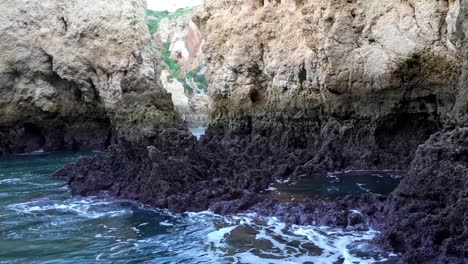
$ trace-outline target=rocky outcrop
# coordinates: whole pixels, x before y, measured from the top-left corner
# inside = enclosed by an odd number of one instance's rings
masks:
[[[463,50],[464,60],[463,72],[459,84],[459,92],[456,103],[446,123],[445,129],[435,134],[426,142],[419,147],[405,179],[385,203],[384,212],[387,217],[385,223],[384,231],[380,239],[382,243],[395,250],[405,252],[402,262],[409,263],[417,263],[433,261],[439,263],[466,263],[468,259],[468,140],[468,106],[467,101],[468,81],[467,77],[468,71],[468,22],[466,18],[468,14],[468,2],[461,1],[460,19],[458,23],[464,27],[465,41]]]
[[[242,1],[241,8],[228,1],[207,1],[204,16],[200,17],[207,40],[205,53],[211,66],[208,73],[214,106],[213,122],[210,129],[212,135],[233,134],[253,134],[265,136],[283,147],[306,149],[317,154],[315,163],[321,163],[330,169],[341,168],[405,168],[413,158],[414,150],[441,126],[441,117],[453,107],[460,66],[459,40],[455,31],[457,24],[454,17],[459,7],[457,3],[434,1],[410,1],[403,3],[396,1],[362,1],[342,3],[338,1],[301,2],[296,1],[274,2]]]
[[[185,89],[182,83],[181,83],[176,79],[171,77],[169,70],[163,70],[161,76],[161,82],[163,86],[170,94],[176,110],[183,115],[185,113],[190,113],[189,97],[185,94]]]
[[[182,82],[172,76],[169,69],[163,69],[161,76],[161,83],[165,90],[170,93],[175,109],[179,114],[182,119],[187,126],[192,128],[199,127],[206,127],[208,123],[208,117],[211,107],[211,98],[203,91],[196,91],[198,85],[192,80],[186,80],[195,92],[191,93],[186,92],[186,88]]]
[[[438,133],[431,137],[429,141],[419,147],[416,156],[406,177],[386,202],[384,208],[385,221],[386,225],[380,239],[383,244],[398,252],[404,252],[402,263],[422,263],[430,261],[441,263],[462,263],[468,259],[468,146],[467,142],[468,136],[468,128],[464,127]]]
[[[226,214],[251,210],[296,224],[322,224],[360,229],[371,226],[382,228],[381,242],[402,255],[405,262],[443,261],[462,262],[466,260],[466,187],[467,182],[466,137],[466,66],[463,62],[465,39],[466,1],[409,0],[309,1],[207,0],[203,14],[194,19],[206,38],[204,50],[210,66],[208,72],[214,109],[208,135],[197,145],[175,113],[169,96],[157,81],[159,75],[149,48],[147,31],[143,32],[143,5],[121,2],[138,15],[122,16],[131,20],[121,24],[111,22],[108,27],[93,26],[84,8],[67,10],[68,4],[57,3],[53,5],[30,1],[48,17],[53,9],[74,11],[77,21],[65,18],[64,28],[72,32],[54,46],[55,33],[28,43],[47,41],[48,54],[53,56],[53,70],[60,78],[78,83],[91,80],[102,107],[116,133],[116,143],[106,153],[65,166],[55,175],[67,176],[73,193],[82,195],[107,194],[136,200],[178,212],[211,210]],[[335,201],[303,201],[284,203],[267,197],[263,192],[273,180],[291,177],[312,176],[321,170],[391,168],[410,169],[405,179],[389,198],[370,195],[341,198]],[[62,64],[54,62],[66,56],[66,45],[78,45],[83,38],[87,48],[76,47],[75,59]],[[112,34],[122,34],[117,45],[105,32],[115,26],[120,29]],[[103,10],[115,8],[114,1],[101,1]],[[43,89],[41,97],[52,98],[50,89]],[[103,54],[102,58],[86,59],[88,54]],[[88,5],[87,0],[76,0],[75,6]],[[99,24],[114,17],[98,17]],[[17,6],[18,19],[24,17]],[[50,108],[46,102],[38,107]],[[70,36],[75,42],[65,42]],[[16,6],[8,0],[5,5]],[[358,208],[361,214],[352,213]]]
[[[144,1],[93,1],[81,0],[64,2],[60,1],[7,1],[0,2],[0,10],[4,11],[0,17],[2,38],[0,45],[0,86],[0,149],[0,153],[28,152],[42,148],[46,150],[79,149],[104,149],[116,140],[115,128],[126,125],[121,123],[122,109],[130,98],[142,93],[152,94],[161,93],[161,97],[166,97],[157,82],[158,74],[146,24],[145,15],[146,10]],[[97,8],[89,9],[90,4]]]
[[[467,207],[466,112],[466,86],[463,58],[467,52],[463,47],[466,38],[464,29],[466,1],[226,1],[206,1],[203,15],[197,17],[207,42],[204,49],[209,64],[208,75],[214,106],[212,118],[205,143],[222,145],[234,155],[257,156],[269,157],[271,166],[275,168],[272,178],[311,175],[321,170],[389,168],[409,169],[408,176],[384,204],[376,200],[371,203],[371,218],[381,220],[383,233],[381,242],[402,255],[403,263],[419,263],[427,261],[467,262]],[[304,215],[313,217],[322,207],[303,204],[277,206],[274,202],[274,206],[262,205],[258,210],[270,215],[282,215],[284,219],[292,218],[301,223]],[[250,207],[253,199],[245,198],[216,209]],[[331,211],[346,211],[355,207],[366,206],[357,202],[341,207],[333,203]],[[328,223],[343,223],[347,223],[346,216],[339,216]]]

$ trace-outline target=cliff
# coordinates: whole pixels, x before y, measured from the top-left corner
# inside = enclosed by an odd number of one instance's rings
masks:
[[[360,208],[383,223],[380,242],[396,252],[402,253],[402,263],[445,262],[461,263],[467,259],[468,219],[468,202],[466,195],[468,180],[467,140],[466,61],[466,1],[282,1],[250,1],[208,0],[205,4],[204,13],[198,17],[206,42],[204,49],[209,64],[208,75],[214,106],[207,142],[226,146],[234,152],[252,156],[270,157],[270,162],[283,164],[274,172],[274,178],[310,175],[317,171],[347,169],[409,169],[408,174],[394,193],[383,204],[376,199],[369,203],[368,198],[349,203],[352,199],[340,201],[334,211]],[[281,207],[262,204],[260,211],[301,222],[322,210],[305,203]],[[350,215],[344,214],[340,219],[346,219]]]
[[[316,163],[320,163],[328,169],[349,168],[406,168],[413,158],[415,149],[442,126],[443,117],[454,107],[458,77],[461,71],[460,32],[458,13],[460,3],[449,1],[346,1],[245,1],[206,1],[204,14],[199,17],[207,43],[204,50],[210,66],[208,72],[210,94],[214,101],[213,119],[210,129],[211,135],[233,134],[262,135],[283,148],[302,149],[316,153]]]
[[[169,15],[161,19],[158,27],[154,35],[154,40],[156,44],[162,48],[167,48],[170,52],[170,58],[178,62],[181,68],[179,73],[182,78],[190,72],[202,66],[205,62],[205,58],[201,48],[204,44],[204,40],[198,27],[192,20],[192,15],[200,11],[198,7],[194,9],[182,9],[185,11],[181,15],[173,14]]]
[[[463,30],[464,42],[460,50],[464,57],[463,70],[459,82],[457,99],[455,105],[445,122],[445,128],[432,136],[428,141],[419,146],[407,176],[386,202],[384,211],[388,218],[381,238],[381,242],[398,251],[411,252],[411,254],[405,254],[403,261],[410,263],[432,259],[438,255],[433,252],[441,252],[437,259],[439,263],[460,263],[468,261],[468,144],[468,106],[467,101],[468,81],[467,77],[468,69],[468,2],[461,0],[460,17],[459,24]]]
[[[192,20],[194,14],[200,12],[200,7],[195,8],[182,8],[174,12],[156,11],[148,11],[150,31],[152,32],[153,40],[156,50],[160,52],[163,59],[165,68],[161,77],[161,81],[165,89],[172,94],[172,99],[177,111],[189,127],[206,127],[208,122],[211,100],[206,94],[208,87],[205,77],[206,66],[205,57],[201,48],[204,44],[204,40],[198,27]]]
[[[207,41],[203,48],[209,67],[207,71],[214,108],[208,134],[198,145],[185,128],[161,82],[157,63],[168,58],[167,53],[160,58],[152,52],[145,18],[145,4],[141,1],[99,1],[77,0],[66,3],[22,0],[1,2],[1,10],[11,10],[0,22],[5,40],[1,42],[2,102],[2,145],[4,150],[48,148],[52,138],[63,139],[57,148],[83,148],[89,145],[112,145],[104,154],[62,167],[55,175],[67,177],[73,194],[86,195],[103,194],[138,200],[145,203],[178,212],[211,210],[225,214],[250,211],[273,216],[292,224],[322,224],[352,229],[379,228],[382,232],[380,243],[401,254],[403,263],[446,262],[464,262],[467,255],[467,126],[468,48],[466,42],[466,1],[331,0],[309,1],[207,0],[203,12],[192,19]],[[284,203],[265,196],[264,191],[274,180],[314,175],[319,172],[343,169],[374,169],[408,169],[400,186],[388,197],[372,195],[348,196],[332,201],[296,201]],[[358,217],[351,212],[356,208],[363,213]],[[48,131],[57,126],[60,133]],[[86,9],[90,5],[98,5],[96,9]],[[90,144],[91,139],[104,143]],[[173,90],[181,93],[180,85]]]
[[[168,113],[166,123],[175,123],[176,117],[170,115],[172,106],[164,102],[169,97],[161,88],[159,81],[159,69],[155,63],[155,55],[151,49],[149,35],[146,23],[146,3],[142,1],[90,1],[84,0],[63,2],[59,1],[20,1],[1,1],[0,8],[4,13],[0,18],[2,35],[0,61],[0,94],[0,153],[28,152],[40,149],[55,150],[104,149],[121,136],[130,138],[135,136],[125,132],[131,129],[126,122],[133,122],[129,112],[122,110],[143,94],[147,97],[155,95],[154,102],[145,99],[150,104],[137,111],[149,110],[147,114],[161,111]],[[163,109],[152,109],[154,105],[164,105]],[[89,9],[90,4],[96,8]]]

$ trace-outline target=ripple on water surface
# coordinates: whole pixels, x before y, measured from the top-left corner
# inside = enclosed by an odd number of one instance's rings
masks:
[[[388,195],[397,187],[401,180],[404,171],[390,171],[356,170],[354,171],[343,171],[317,175],[312,176],[302,177],[293,181],[289,180],[279,180],[270,186],[268,190],[273,197],[285,201],[296,199],[310,198],[315,199],[333,199],[351,194],[359,194],[372,193],[382,195]]]
[[[392,263],[395,257],[371,246],[368,242],[376,235],[376,231],[362,232],[346,232],[334,229],[305,226],[288,226],[272,218],[264,218],[253,215],[242,215],[223,217],[206,212],[175,215],[163,210],[154,210],[137,203],[125,200],[90,197],[71,197],[64,181],[51,178],[50,174],[63,164],[74,161],[83,155],[92,155],[93,153],[44,153],[33,156],[13,156],[0,158],[0,263],[116,263],[216,263]]]

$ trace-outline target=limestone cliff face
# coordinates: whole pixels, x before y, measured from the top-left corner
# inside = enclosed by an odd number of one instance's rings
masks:
[[[193,9],[189,8],[183,9],[183,14],[170,13],[160,20],[156,31],[153,36],[153,42],[162,53],[167,64],[167,68],[161,76],[161,81],[165,89],[172,94],[172,98],[176,109],[188,126],[193,127],[206,127],[208,122],[208,116],[210,112],[211,101],[209,97],[206,93],[207,87],[206,80],[204,76],[206,69],[205,57],[202,51],[204,40],[198,27],[192,20],[193,15],[200,12],[200,7],[199,7]]]
[[[150,45],[150,38],[146,23],[146,2],[142,0],[132,1],[121,0],[115,1],[108,0],[92,1],[88,0],[54,1],[24,0],[17,1],[7,0],[0,3],[0,29],[1,35],[0,52],[0,153],[31,151],[41,148],[48,150],[105,148],[116,138],[112,129],[130,140],[138,135],[130,132],[129,123],[143,112],[155,114],[158,103],[161,109],[169,113],[173,110],[170,101],[164,103],[168,97],[159,84],[159,71],[155,64],[156,60]],[[155,103],[145,98],[149,105],[129,114],[127,104],[131,104],[142,94],[153,94]],[[177,117],[168,115],[168,123]],[[151,134],[151,129],[140,132]]]
[[[383,228],[381,242],[393,250],[402,253],[401,263],[463,263],[467,261],[468,237],[468,200],[467,103],[467,1],[369,0],[345,1],[326,0],[320,1],[206,0],[203,15],[198,17],[207,42],[204,49],[209,64],[208,75],[214,106],[213,119],[209,129],[209,143],[220,142],[240,152],[259,154],[275,157],[284,152],[294,153],[277,171],[273,177],[312,175],[318,169],[331,170],[349,168],[396,168],[409,169],[407,176],[395,191],[374,214],[382,214]]]
[[[169,69],[164,69],[161,74],[161,83],[165,90],[170,93],[175,109],[180,115],[182,119],[187,125],[189,127],[206,127],[208,123],[208,116],[210,111],[211,101],[208,95],[202,91],[194,94],[188,94],[185,90],[184,84],[172,77]],[[194,87],[196,87],[196,84],[192,82]]]
[[[158,29],[154,36],[155,42],[163,48],[165,43],[168,45],[170,52],[170,58],[176,60],[181,67],[180,76],[184,76],[191,71],[203,65],[205,60],[202,48],[204,40],[198,27],[192,20],[192,17],[194,13],[200,12],[200,8],[198,7],[191,12],[184,15],[173,18],[164,18],[160,21]]]
[[[210,131],[211,135],[232,134],[252,134],[265,136],[285,148],[301,148],[317,153],[315,161],[331,169],[335,168],[406,167],[412,159],[414,150],[441,126],[442,120],[455,104],[456,89],[461,69],[461,48],[462,42],[460,8],[460,1],[398,1],[394,0],[326,1],[307,1],[209,0],[205,2],[204,14],[198,17],[207,43],[204,48],[210,67],[208,71],[211,95],[214,101],[213,119]]]

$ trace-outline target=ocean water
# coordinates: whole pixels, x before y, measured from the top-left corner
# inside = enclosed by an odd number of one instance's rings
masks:
[[[397,171],[389,170],[385,171],[365,170],[357,170],[355,171],[342,171],[304,177],[294,180],[287,179],[275,182],[268,189],[273,197],[282,200],[294,200],[306,198],[314,199],[329,200],[345,196],[349,194],[360,194],[371,193],[383,195],[389,195],[399,184],[405,171]]]
[[[106,198],[70,196],[65,180],[51,178],[51,173],[64,164],[76,160],[81,156],[93,155],[92,151],[85,153],[37,153],[33,155],[23,155],[0,157],[0,263],[265,263],[395,263],[396,256],[382,251],[368,242],[378,233],[374,231],[362,232],[349,232],[323,227],[285,225],[274,218],[264,218],[251,214],[224,217],[207,212],[198,213],[172,214],[166,211],[153,209],[132,201]]]
[[[189,130],[197,139],[198,141],[202,135],[205,135],[206,128],[204,127],[200,127],[196,128],[189,128]]]

